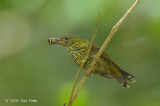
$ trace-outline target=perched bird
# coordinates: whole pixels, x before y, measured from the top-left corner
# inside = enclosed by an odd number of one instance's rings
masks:
[[[116,79],[121,85],[128,88],[129,86],[128,82],[125,80],[128,80],[132,82],[134,82],[136,81],[134,76],[131,74],[123,70],[116,64],[113,61],[108,55],[106,52],[103,52],[99,59],[93,68],[91,72],[91,74],[99,75],[105,77],[112,79]],[[72,60],[79,66],[80,66],[82,62],[85,58],[87,55],[88,50],[90,46],[90,42],[86,40],[78,38],[77,36],[67,35],[61,38],[49,38],[48,40],[49,44],[58,44],[62,45],[66,47],[70,53]],[[94,57],[99,50],[100,48],[95,45],[93,45],[90,56],[89,57],[86,63],[83,68],[85,69],[83,70],[87,70],[92,61],[93,61]]]

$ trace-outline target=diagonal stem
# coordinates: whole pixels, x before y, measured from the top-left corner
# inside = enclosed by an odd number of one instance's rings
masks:
[[[96,63],[100,56],[103,52],[106,47],[117,30],[120,25],[126,18],[133,10],[141,0],[136,0],[135,3],[131,6],[132,7],[128,9],[128,10],[124,15],[112,29],[110,33],[105,41],[98,52],[91,64],[89,69],[88,69],[86,73],[83,77],[79,85],[78,86],[78,87],[71,102],[71,105],[73,103],[77,96],[81,88],[85,82],[88,77],[89,73],[90,74],[93,67]]]
[[[68,106],[72,106],[72,104],[71,100],[73,99],[73,94],[76,86],[77,80],[78,82],[78,78],[80,74],[80,73],[86,62],[90,55],[94,41],[98,27],[100,17],[100,13],[99,12],[96,25],[93,37],[92,36],[92,40],[90,44],[89,50],[88,50],[86,58],[82,61],[80,68],[78,71],[77,75],[76,76],[72,90],[70,98],[68,105]]]

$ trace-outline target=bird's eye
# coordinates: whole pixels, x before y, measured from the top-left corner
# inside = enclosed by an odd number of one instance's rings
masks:
[[[63,38],[66,40],[67,40],[70,38],[68,37]]]

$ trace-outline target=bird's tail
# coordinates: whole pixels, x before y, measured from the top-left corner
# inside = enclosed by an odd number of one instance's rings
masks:
[[[131,74],[121,69],[119,70],[122,76],[126,79],[132,82],[135,82],[136,81],[135,77]]]
[[[128,81],[127,83],[126,79],[132,82],[135,82],[136,81],[135,77],[131,74],[121,69],[119,70],[121,74],[121,76],[116,76],[115,78],[119,83],[125,87],[129,88],[127,87],[129,87]]]

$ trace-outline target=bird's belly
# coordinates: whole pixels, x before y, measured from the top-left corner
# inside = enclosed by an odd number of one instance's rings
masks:
[[[109,72],[110,67],[108,63],[108,62],[101,61],[103,60],[100,58],[93,67],[91,73],[92,74],[101,75],[106,74],[110,74],[110,70]],[[93,61],[93,57],[90,57],[87,61],[85,65],[84,66],[85,71],[89,68],[92,61]]]
[[[91,74],[101,75],[106,74],[110,74],[111,70],[111,66],[110,62],[105,60],[102,58],[100,58],[97,62],[93,68],[91,72]],[[80,67],[83,60],[86,58],[87,54],[88,53],[81,52],[74,51],[70,52],[71,57],[74,62]],[[91,53],[90,58],[89,56],[89,60],[88,58],[87,61],[84,66],[85,67],[83,67],[85,71],[89,68],[90,65],[94,58],[94,55],[96,55],[96,53]]]
[[[97,61],[97,63],[95,65],[92,70],[92,74],[102,75],[103,74],[109,74],[109,65],[105,63],[100,62],[102,61]]]

